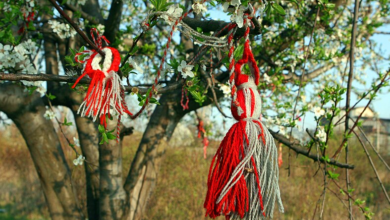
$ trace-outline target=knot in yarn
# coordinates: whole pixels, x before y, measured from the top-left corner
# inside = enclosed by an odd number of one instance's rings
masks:
[[[248,82],[242,84],[237,87],[238,88],[237,92],[237,96],[236,100],[238,101],[239,106],[232,105],[231,108],[232,114],[235,119],[239,121],[244,119],[249,118],[256,120],[260,118],[261,112],[261,98],[256,85],[254,82],[252,77],[250,77]]]
[[[249,40],[247,40],[244,45],[244,49],[243,56],[235,65],[235,85],[237,89],[235,101],[238,105],[231,104],[231,108],[232,114],[235,119],[239,121],[246,118],[252,118],[259,119],[261,114],[261,98],[259,93],[257,89],[257,85],[259,84],[259,79],[260,75],[258,67],[253,55],[250,47]],[[249,67],[250,75],[242,73],[243,68],[246,63]]]

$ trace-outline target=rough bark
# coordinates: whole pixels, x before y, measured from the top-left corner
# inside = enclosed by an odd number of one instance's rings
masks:
[[[71,90],[68,86],[63,86],[51,91],[51,93],[57,97],[51,102],[56,105],[62,105],[70,108],[74,116],[77,130],[80,142],[80,146],[82,151],[82,155],[87,159],[84,164],[86,181],[87,211],[89,219],[99,219],[99,190],[100,186],[99,163],[99,150],[98,146],[99,140],[97,128],[96,124],[90,118],[82,117],[77,113],[78,109],[84,98],[84,94]],[[62,42],[58,43],[59,55],[64,71],[66,71],[66,65],[65,58],[68,48],[74,49],[76,43],[75,38],[71,38],[68,42]]]
[[[0,86],[0,110],[4,112],[16,124],[25,140],[36,168],[52,219],[56,220],[71,219],[84,219],[77,204],[77,198],[75,194],[68,166],[57,135],[50,120],[46,120],[43,116],[46,110],[44,104],[37,93],[29,95],[23,92],[23,88],[19,86],[10,84]]]
[[[122,149],[119,143],[116,142],[116,140],[110,140],[109,143],[99,145],[99,151],[100,157],[99,161],[100,175],[100,219],[114,219],[112,220],[120,219],[123,215],[123,209],[125,202],[126,198],[126,194],[123,189],[122,166]],[[117,124],[117,120],[107,120],[107,130],[112,130],[116,128]]]
[[[141,219],[142,215],[150,194],[154,187],[156,182],[157,173],[162,154],[166,145],[165,143],[170,139],[177,124],[186,112],[179,108],[180,104],[176,101],[180,98],[180,92],[177,91],[169,94],[164,94],[159,101],[165,104],[157,106],[152,115],[149,122],[133,161],[124,187],[127,193],[129,206],[126,206],[126,214],[124,219]]]
[[[91,118],[82,117],[76,113],[83,99],[83,95],[73,91],[71,91],[69,96],[68,96],[71,101],[66,102],[71,109],[74,115],[78,134],[80,142],[80,146],[82,151],[82,155],[87,159],[84,165],[86,177],[87,208],[88,215],[88,219],[99,219],[99,189],[100,185],[99,164],[99,149],[98,145],[99,139],[96,124],[92,122]],[[65,88],[61,89],[65,91]]]
[[[95,124],[88,118],[81,117],[75,114],[77,113],[74,112],[76,124],[83,156],[87,159],[84,165],[86,177],[87,208],[88,215],[88,219],[99,219],[99,189],[100,185],[99,166],[98,133]]]

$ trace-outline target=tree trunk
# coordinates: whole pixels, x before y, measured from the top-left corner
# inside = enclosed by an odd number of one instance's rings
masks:
[[[180,97],[180,92],[176,91],[168,94],[164,94],[159,101],[165,104],[157,106],[152,115],[149,122],[133,161],[124,187],[127,193],[127,201],[130,204],[126,206],[126,214],[124,219],[141,219],[141,218],[149,197],[155,185],[157,176],[158,168],[164,151],[168,141],[170,139],[177,124],[185,114],[177,101]]]
[[[78,206],[68,166],[57,135],[50,120],[46,120],[43,116],[46,110],[43,102],[37,93],[30,95],[24,92],[22,87],[11,84],[0,86],[0,110],[6,113],[9,118],[12,119],[19,129],[26,142],[38,174],[52,219],[57,220],[70,219],[84,219]]]
[[[62,103],[68,103],[68,106],[72,111],[75,118],[76,125],[79,138],[80,142],[80,146],[82,151],[82,155],[85,156],[86,160],[84,164],[86,180],[87,205],[88,219],[99,219],[99,190],[100,186],[99,163],[99,138],[97,129],[96,125],[90,118],[82,117],[76,113],[83,99],[83,95],[76,93],[78,92],[70,91],[68,87],[60,89],[63,91],[68,90],[70,95],[64,98],[71,99]],[[57,98],[61,98],[58,95]]]
[[[99,151],[100,157],[99,161],[100,173],[100,219],[110,219],[114,220],[119,219],[123,216],[123,208],[125,204],[126,194],[123,189],[122,164],[122,150],[121,145],[114,140],[110,140],[109,143],[105,143],[99,146]],[[107,121],[107,130],[111,130],[116,129],[117,125],[117,120],[113,119]]]

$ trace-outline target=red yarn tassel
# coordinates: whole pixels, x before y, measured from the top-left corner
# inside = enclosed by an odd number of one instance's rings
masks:
[[[229,56],[231,63],[229,67],[230,79],[232,90],[232,101],[231,108],[232,114],[237,121],[228,132],[221,143],[211,163],[207,184],[208,190],[204,206],[206,209],[206,215],[214,218],[220,215],[225,215],[226,219],[261,219],[266,216],[272,218],[275,202],[279,203],[279,210],[283,213],[283,206],[280,197],[278,182],[277,149],[274,141],[270,133],[262,124],[259,120],[261,113],[261,98],[257,88],[260,76],[259,69],[250,47],[249,34],[250,29],[248,25],[245,34],[245,41],[243,54],[242,58],[235,63],[232,55],[234,51],[231,34],[228,39],[230,47]],[[246,74],[242,73],[243,67],[246,63],[249,67],[251,74]],[[244,22],[250,22],[249,16]]]
[[[85,63],[83,73],[76,81],[72,88],[74,88],[83,77],[87,75],[91,78],[91,82],[88,88],[88,90],[83,102],[80,106],[78,113],[81,113],[82,116],[89,116],[96,120],[99,116],[100,122],[105,127],[107,126],[106,117],[112,117],[110,110],[114,111],[118,117],[125,113],[131,115],[133,114],[128,110],[124,100],[123,87],[120,78],[117,74],[119,70],[121,56],[116,48],[108,47],[102,47],[102,41],[109,43],[107,39],[99,34],[96,29],[91,29],[91,35],[95,43],[105,54],[102,68],[100,65],[100,61],[104,58],[94,50],[86,51],[76,54],[75,61],[81,63]],[[84,60],[80,60],[79,56],[84,54],[91,55]],[[97,39],[95,39],[95,33],[96,31]]]
[[[244,144],[250,144],[245,131],[246,121],[240,121],[233,125],[226,135],[216,153],[212,161],[210,168],[207,185],[209,190],[208,190],[204,206],[206,209],[206,215],[209,215],[212,219],[222,214],[226,216],[226,219],[229,219],[229,214],[236,213],[242,218],[244,217],[245,213],[249,211],[249,199],[248,190],[245,178],[241,170],[238,174],[238,177],[229,182],[233,172],[245,156]],[[253,166],[257,181],[257,186],[260,190],[259,176],[255,166]],[[230,185],[232,187],[223,195],[222,195],[224,188]],[[250,162],[254,164],[253,157]],[[261,198],[260,191],[259,191],[259,195]],[[261,203],[261,207],[263,207],[262,202]]]

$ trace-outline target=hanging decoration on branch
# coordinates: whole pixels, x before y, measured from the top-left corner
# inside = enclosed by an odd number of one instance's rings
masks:
[[[204,127],[204,121],[199,116],[197,112],[196,113],[196,114],[198,122],[197,128],[198,130],[198,136],[196,136],[200,139],[202,139],[203,148],[203,152],[204,158],[205,160],[207,157],[207,148],[209,144],[209,140],[208,140],[206,131]]]
[[[249,5],[249,13],[244,13],[245,41],[243,55],[236,63],[233,56],[234,52],[233,40],[234,34],[237,28],[237,24],[231,24],[229,28],[228,44],[229,48],[229,58],[230,64],[229,69],[232,101],[231,108],[232,114],[238,122],[233,125],[228,132],[221,143],[212,161],[208,178],[208,190],[204,206],[206,209],[206,214],[212,218],[223,215],[228,219],[253,219],[272,218],[275,202],[278,203],[280,212],[284,212],[278,183],[279,175],[277,149],[273,138],[266,127],[260,122],[261,110],[261,98],[257,88],[260,76],[258,67],[251,50],[249,36],[251,20],[254,14],[253,8]],[[250,71],[249,75],[242,73],[244,65],[248,65]]]
[[[117,115],[120,122],[120,118],[124,113],[131,115],[133,114],[128,110],[124,100],[124,88],[121,84],[121,80],[118,74],[121,58],[117,49],[110,47],[102,47],[103,41],[107,44],[110,42],[93,27],[90,34],[95,44],[105,54],[104,58],[95,50],[87,50],[76,54],[75,59],[76,62],[85,64],[84,65],[81,76],[77,79],[72,88],[74,88],[83,77],[87,75],[91,78],[91,82],[84,100],[80,106],[78,112],[82,116],[92,117],[94,122],[99,116],[100,122],[105,128],[107,126],[106,117],[112,117],[111,113]],[[96,33],[97,38],[94,37]],[[102,65],[100,64],[102,60]]]

